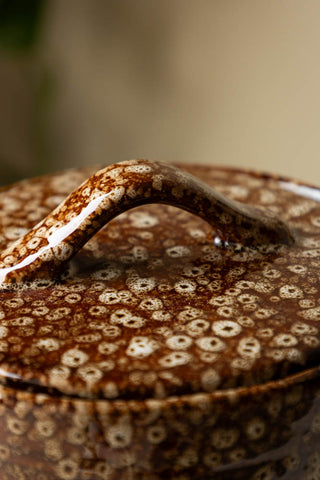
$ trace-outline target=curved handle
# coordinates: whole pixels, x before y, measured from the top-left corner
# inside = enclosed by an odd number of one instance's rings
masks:
[[[287,226],[279,219],[270,213],[229,200],[196,178],[174,166],[146,160],[133,160],[115,164],[99,171],[85,182],[39,224],[0,255],[0,282],[14,282],[46,277],[53,278],[63,270],[66,262],[106,223],[124,211],[140,205],[152,203],[161,203],[179,207],[201,217],[213,227],[215,232],[214,239],[216,245],[227,247],[235,243],[252,246],[267,244],[292,244],[293,238]]]

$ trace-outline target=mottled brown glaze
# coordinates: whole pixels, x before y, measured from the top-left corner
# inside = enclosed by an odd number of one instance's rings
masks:
[[[242,245],[253,246],[275,244],[291,244],[294,238],[284,223],[269,211],[263,211],[228,199],[198,179],[173,166],[145,160],[134,160],[116,164],[101,170],[87,180],[56,209],[34,228],[0,255],[0,282],[24,281],[36,278],[56,278],[63,270],[66,264],[94,234],[110,220],[129,209],[145,204],[156,203],[166,204],[182,208],[205,219],[215,230],[215,245],[227,247],[238,242]]]
[[[276,177],[215,167],[182,167],[201,179],[208,187],[170,166],[140,160],[120,163],[95,174],[89,169],[75,170],[23,182],[0,190],[0,245],[3,276],[0,288],[0,446],[1,480],[164,479],[314,480],[320,478],[320,382],[319,377],[320,265],[320,194],[317,189]],[[203,218],[167,205],[144,205],[121,214],[98,232],[102,225],[130,207],[155,202],[174,204]],[[64,201],[66,195],[89,177],[85,183]],[[33,262],[14,268],[31,256]],[[60,239],[53,247],[51,238]]]
[[[1,480],[165,480],[309,480],[318,480],[320,470],[320,402],[319,397],[320,389],[319,372],[314,371],[289,378],[284,382],[275,382],[255,387],[203,394],[168,398],[164,400],[122,401],[97,400],[93,401],[43,395],[5,388],[1,388],[0,421],[0,464]]]

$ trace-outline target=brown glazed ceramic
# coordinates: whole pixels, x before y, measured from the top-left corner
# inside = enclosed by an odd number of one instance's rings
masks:
[[[144,160],[134,160],[113,165],[93,174],[92,169],[78,169],[21,182],[0,190],[0,480],[209,480],[320,480],[320,190],[290,180],[251,172],[215,167],[193,166],[177,167]]]

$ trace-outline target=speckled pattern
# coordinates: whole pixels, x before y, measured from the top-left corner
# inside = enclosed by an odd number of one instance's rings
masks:
[[[35,278],[55,278],[65,267],[66,262],[106,223],[119,214],[136,206],[153,203],[163,203],[183,208],[207,220],[216,230],[214,241],[216,246],[228,246],[237,242],[250,246],[276,244],[289,244],[293,242],[292,236],[285,224],[269,211],[262,211],[250,206],[230,201],[198,179],[173,166],[145,160],[135,160],[116,164],[101,170],[87,180],[77,189],[56,209],[34,228],[7,249],[0,254],[0,281],[10,282],[23,281]]]
[[[66,196],[93,173],[90,169],[77,170],[26,181],[0,190],[0,280],[0,380],[2,384],[0,412],[0,445],[1,479],[129,479],[240,479],[265,480],[277,479],[318,480],[320,476],[319,379],[318,366],[320,306],[320,259],[320,191],[283,179],[242,171],[200,166],[183,167],[214,188],[216,193],[170,166],[140,160],[120,163],[95,174],[50,215]],[[139,206],[153,201],[172,204]],[[202,217],[175,208],[174,204]]]

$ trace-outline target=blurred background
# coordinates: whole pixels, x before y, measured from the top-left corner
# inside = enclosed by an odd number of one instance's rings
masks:
[[[112,0],[0,0],[0,185],[19,179],[75,166],[94,164],[108,164],[127,159],[141,157],[169,161],[219,164],[246,167],[292,176],[320,185],[320,4],[318,0]]]

